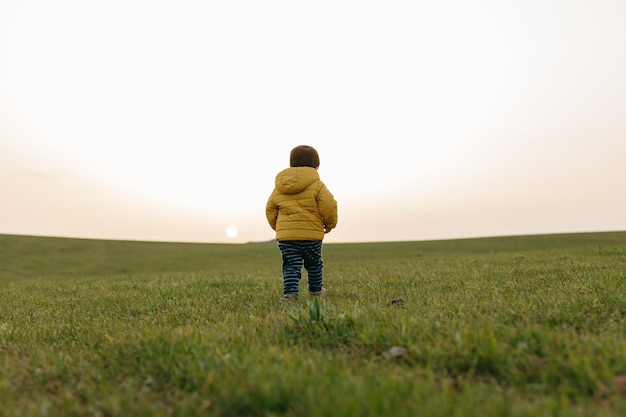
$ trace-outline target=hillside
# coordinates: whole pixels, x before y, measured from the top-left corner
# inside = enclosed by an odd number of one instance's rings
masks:
[[[146,273],[202,271],[216,269],[238,271],[243,263],[248,267],[256,265],[277,265],[281,259],[274,243],[253,243],[241,245],[98,240],[7,235],[0,235],[0,279],[78,277]],[[451,240],[404,242],[325,244],[325,258],[329,263],[336,259],[357,261],[430,256],[464,255],[511,252],[542,251],[561,249],[589,249],[608,250],[616,248],[624,253],[626,246],[626,232],[605,232],[601,233],[589,233],[499,237]]]

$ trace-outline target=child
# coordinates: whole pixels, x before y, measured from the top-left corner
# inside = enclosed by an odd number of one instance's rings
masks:
[[[269,198],[266,207],[266,216],[270,225],[276,232],[276,239],[282,255],[283,291],[285,301],[297,300],[299,291],[299,282],[302,272],[302,265],[307,270],[308,288],[310,296],[324,297],[326,293],[323,283],[322,241],[325,234],[330,232],[336,226],[338,218],[337,209],[337,202],[321,180],[317,171],[320,163],[318,152],[312,147],[303,145],[294,148],[290,155],[290,167],[280,172],[275,178],[275,188]]]

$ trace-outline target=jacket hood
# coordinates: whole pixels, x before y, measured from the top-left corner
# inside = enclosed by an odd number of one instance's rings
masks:
[[[282,171],[276,176],[275,183],[276,189],[282,193],[288,195],[296,194],[301,192],[312,184],[320,179],[319,175],[316,169],[309,167],[291,167]]]

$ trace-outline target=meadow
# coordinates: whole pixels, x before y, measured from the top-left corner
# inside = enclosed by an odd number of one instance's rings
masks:
[[[613,232],[417,242],[330,244],[324,245],[326,299],[320,302],[304,297],[291,305],[281,301],[280,254],[274,243],[233,245],[106,241],[0,235],[0,416],[484,416],[626,416],[626,232]]]

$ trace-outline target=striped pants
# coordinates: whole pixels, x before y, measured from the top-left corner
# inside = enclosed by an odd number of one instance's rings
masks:
[[[278,246],[282,254],[283,294],[298,294],[299,290],[299,282],[302,275],[302,267],[306,268],[308,281],[308,290],[311,292],[319,292],[322,288],[323,269],[322,252],[322,241],[279,241]]]

